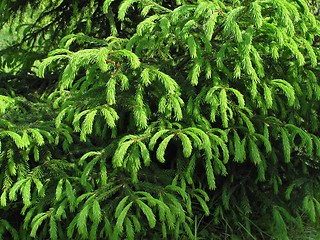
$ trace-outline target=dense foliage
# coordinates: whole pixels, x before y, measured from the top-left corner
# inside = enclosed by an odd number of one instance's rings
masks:
[[[315,239],[319,237],[316,221],[320,221],[320,148],[319,129],[320,89],[319,82],[320,69],[317,62],[319,55],[319,23],[314,12],[318,8],[302,0],[211,1],[91,0],[12,1],[2,0],[0,7],[0,20],[3,31],[16,33],[5,43],[1,42],[0,80],[0,239],[207,239],[300,239],[304,236]]]

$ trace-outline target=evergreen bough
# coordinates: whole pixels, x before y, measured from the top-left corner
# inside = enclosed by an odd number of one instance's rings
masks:
[[[292,239],[308,232],[309,227],[320,220],[320,168],[319,111],[320,89],[318,78],[320,71],[317,61],[319,54],[319,24],[308,3],[303,0],[227,1],[185,1],[167,2],[146,0],[98,1],[33,1],[21,5],[5,0],[1,2],[1,22],[16,22],[10,12],[21,12],[21,16],[33,14],[34,22],[28,25],[20,38],[1,51],[0,122],[0,239],[199,239],[250,239]]]

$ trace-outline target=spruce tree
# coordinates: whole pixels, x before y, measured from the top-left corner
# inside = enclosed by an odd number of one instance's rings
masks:
[[[320,174],[319,104],[320,96],[318,56],[320,30],[316,12],[317,7],[303,0],[209,1],[94,0],[28,1],[22,3],[4,0],[0,6],[2,30],[9,29],[18,33],[1,51],[0,74],[0,239],[242,239],[299,239],[303,237],[319,238],[317,223],[320,219]]]

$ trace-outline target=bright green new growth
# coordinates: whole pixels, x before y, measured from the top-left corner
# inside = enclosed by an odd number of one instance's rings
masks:
[[[78,2],[63,11],[72,10],[70,25],[65,31],[48,27],[47,37],[58,35],[60,44],[43,48],[48,56],[28,69],[27,60],[1,60],[1,71],[8,66],[16,67],[16,76],[0,75],[0,109],[0,182],[1,186],[0,211],[4,213],[0,220],[0,238],[27,239],[31,237],[37,239],[190,239],[254,238],[288,239],[294,235],[290,230],[304,232],[304,227],[320,220],[320,194],[319,164],[320,150],[319,127],[319,103],[320,95],[318,57],[319,23],[304,0],[230,1],[181,1],[174,2],[126,0],[120,2],[109,0]],[[27,73],[24,81],[37,81],[35,98],[22,93],[29,87],[22,86],[19,73],[36,69],[37,75],[30,80]],[[60,11],[66,1],[42,5],[43,14],[47,11]],[[11,208],[24,224],[18,225],[9,215]],[[41,36],[33,44],[25,46],[41,48]],[[85,30],[78,25],[79,18],[85,23]],[[8,21],[7,10],[0,20]],[[107,37],[102,32],[108,27]]]

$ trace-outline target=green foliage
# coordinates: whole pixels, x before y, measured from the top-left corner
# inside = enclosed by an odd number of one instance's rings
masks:
[[[178,1],[174,2],[129,0],[117,1],[64,1],[29,1],[20,5],[12,1],[3,1],[0,6],[2,22],[21,33],[8,48],[1,49],[0,76],[0,214],[0,239],[196,239],[293,239],[304,234],[318,238],[316,223],[320,220],[320,167],[319,110],[320,88],[318,78],[320,73],[317,61],[319,54],[319,22],[311,7],[304,0],[236,1]],[[12,19],[12,13],[21,13],[21,19]],[[27,15],[32,23],[22,21]]]

